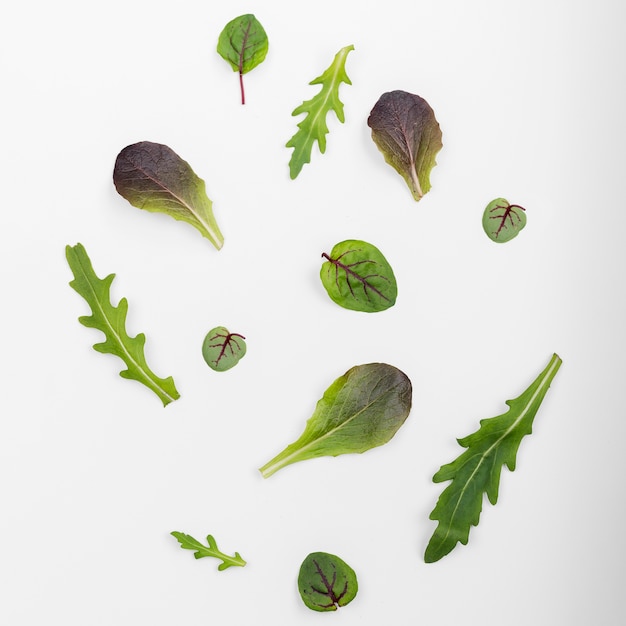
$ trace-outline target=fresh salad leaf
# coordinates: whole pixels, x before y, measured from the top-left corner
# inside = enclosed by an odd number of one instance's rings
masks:
[[[172,149],[165,145],[146,141],[127,146],[118,154],[115,164],[113,178],[116,189],[131,205],[148,211],[166,213],[175,219],[190,223],[219,250],[222,246],[224,240],[213,214],[212,203],[206,194],[205,182],[196,175],[188,163],[180,158]]]
[[[409,378],[399,369],[385,363],[372,363],[353,367],[333,382],[318,402],[314,412],[307,422],[304,431],[298,440],[288,446],[259,470],[265,479],[280,469],[295,462],[322,456],[336,456],[348,453],[360,453],[388,442],[402,425],[409,415],[412,399],[412,387]]]
[[[207,546],[205,546],[191,536],[174,530],[171,534],[179,541],[181,548],[195,551],[194,556],[197,559],[208,557],[216,558],[223,561],[218,566],[218,570],[221,571],[233,566],[238,566],[242,567],[246,565],[246,562],[237,551],[234,556],[230,556],[220,551],[214,538],[212,535],[207,535]]]
[[[310,162],[312,146],[317,141],[321,154],[325,153],[326,147],[326,136],[329,131],[326,121],[327,115],[332,109],[341,123],[345,122],[344,105],[339,99],[339,87],[341,83],[352,84],[346,72],[345,66],[348,53],[354,49],[353,44],[343,48],[336,54],[332,63],[322,74],[309,83],[311,85],[322,84],[320,92],[311,99],[302,103],[291,113],[295,117],[305,112],[306,116],[298,125],[299,131],[287,142],[286,147],[294,149],[289,163],[291,179],[296,179],[304,164]]]
[[[388,163],[404,178],[417,202],[431,189],[430,172],[436,164],[436,155],[442,147],[442,133],[433,111],[429,104],[422,97],[400,90],[396,90],[382,95],[373,108],[368,119],[368,124],[372,130],[372,138]]]
[[[497,198],[488,204],[484,212],[482,222],[484,231],[491,240],[499,243],[503,243],[515,238],[526,225],[526,218],[525,209],[519,205],[511,204],[504,198]]]
[[[457,441],[466,450],[454,461],[441,467],[432,479],[435,483],[451,481],[442,493],[429,518],[439,523],[426,549],[424,559],[428,563],[437,561],[449,553],[458,543],[467,544],[471,525],[478,526],[485,492],[492,506],[497,502],[502,467],[505,463],[511,472],[515,469],[517,451],[523,437],[531,433],[534,418],[562,362],[558,355],[554,354],[547,366],[530,386],[517,398],[505,402],[511,408],[505,413],[493,418],[481,420],[479,431]]]
[[[241,105],[245,104],[245,96],[243,80],[243,76],[264,61],[268,51],[268,37],[262,25],[253,14],[246,14],[233,19],[225,27],[218,38],[217,52],[230,64],[234,71],[239,72],[239,77],[241,96]]]
[[[79,322],[87,327],[101,330],[106,338],[104,342],[98,343],[93,346],[96,351],[115,355],[121,358],[128,368],[120,372],[120,377],[138,381],[153,391],[161,400],[164,406],[180,397],[171,376],[165,379],[158,377],[151,371],[146,362],[144,353],[145,337],[143,333],[130,338],[125,328],[128,305],[126,298],[122,298],[117,306],[112,305],[110,298],[110,286],[116,274],[110,274],[104,279],[98,278],[93,269],[91,261],[83,245],[79,243],[74,246],[66,246],[66,259],[75,278],[68,284],[87,301],[92,311],[92,315],[79,317]]]
[[[308,555],[301,565],[298,578],[298,588],[304,604],[310,609],[321,612],[336,611],[338,607],[343,607],[349,603],[356,597],[358,590],[358,583],[355,571],[344,561],[335,555],[323,552],[315,552]]]
[[[204,340],[202,348],[203,357],[210,368],[216,371],[225,371],[235,366],[246,353],[246,348],[245,337],[237,333],[230,333],[224,326],[219,326],[209,331]]]
[[[387,309],[394,305],[397,297],[397,285],[393,270],[381,252],[374,245],[358,240],[347,240],[335,245],[330,254],[323,253],[322,257],[326,259],[321,268],[320,273],[322,284],[334,302],[347,309],[369,312],[375,312]]]

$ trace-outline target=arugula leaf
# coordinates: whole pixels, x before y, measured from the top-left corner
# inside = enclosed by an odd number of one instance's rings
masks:
[[[230,64],[234,71],[239,72],[241,96],[241,105],[245,104],[245,97],[243,81],[243,74],[247,73],[264,61],[268,51],[268,37],[263,27],[253,14],[244,14],[230,21],[223,29],[218,39],[217,52]]]
[[[503,243],[515,238],[526,225],[526,218],[525,209],[518,205],[510,204],[505,198],[497,198],[489,203],[485,209],[483,216],[482,223],[484,231],[491,240],[499,243]]]
[[[404,178],[415,200],[419,201],[431,188],[430,173],[436,163],[436,156],[443,144],[441,130],[430,105],[422,97],[400,90],[382,94],[368,117],[368,124],[372,130],[372,138],[388,163]]]
[[[333,382],[318,402],[314,412],[307,422],[304,431],[298,440],[288,446],[259,470],[265,479],[285,466],[299,461],[325,456],[336,456],[348,453],[360,453],[388,442],[402,425],[408,416],[411,408],[412,388],[409,378],[397,368],[383,363],[373,363],[354,367]]]
[[[237,333],[230,333],[224,326],[219,326],[209,331],[206,336],[203,343],[202,350],[203,357],[210,368],[216,371],[225,371],[235,366],[246,353],[246,348],[245,337]]]
[[[394,305],[397,297],[397,286],[393,270],[381,252],[374,245],[358,240],[346,240],[335,245],[330,254],[325,253],[321,256],[327,260],[321,266],[320,275],[322,283],[332,300],[346,309],[368,312],[375,312],[387,309]]]
[[[223,561],[218,566],[218,570],[221,571],[233,566],[238,566],[242,567],[246,565],[246,561],[236,551],[233,557],[225,554],[219,550],[216,541],[212,535],[207,535],[207,540],[208,546],[205,546],[191,536],[177,531],[169,533],[179,541],[181,548],[195,551],[194,556],[197,559],[208,557],[216,558]]]
[[[213,214],[211,200],[206,196],[205,182],[196,175],[188,163],[179,157],[172,149],[165,145],[146,141],[126,146],[118,155],[114,167],[113,180],[118,193],[134,206],[148,211],[165,213],[177,220],[185,221],[193,226],[219,250],[222,246],[224,240]]]
[[[306,116],[298,125],[299,131],[287,142],[286,147],[294,148],[289,164],[291,179],[296,179],[304,164],[310,162],[312,146],[316,140],[321,154],[326,151],[326,135],[329,131],[326,122],[326,114],[333,110],[341,124],[345,121],[343,104],[339,99],[339,87],[341,83],[352,84],[346,72],[345,67],[347,56],[350,51],[354,50],[354,46],[350,45],[343,48],[336,54],[332,63],[322,74],[309,83],[311,85],[322,84],[320,92],[311,99],[302,103],[292,112],[292,116],[297,116],[306,112]]]
[[[147,365],[144,354],[145,335],[141,333],[131,338],[127,333],[125,327],[128,304],[126,299],[122,298],[117,306],[113,306],[110,301],[110,286],[116,274],[109,274],[105,279],[99,279],[95,273],[88,255],[83,245],[79,243],[74,246],[66,246],[66,257],[75,279],[68,284],[87,301],[92,311],[92,315],[79,317],[79,322],[87,327],[100,330],[105,334],[106,340],[93,346],[96,351],[116,355],[126,363],[127,369],[120,372],[120,377],[138,381],[153,391],[161,400],[164,406],[180,397],[171,376],[165,379],[157,377]]]
[[[348,604],[356,597],[358,590],[358,583],[355,571],[344,561],[335,555],[323,552],[313,552],[306,557],[300,567],[298,579],[298,587],[302,600],[308,608],[320,612],[336,611],[338,607],[342,607]]]
[[[505,401],[510,408],[506,413],[493,418],[481,420],[479,431],[457,441],[461,446],[467,449],[454,461],[441,467],[432,479],[435,483],[451,481],[442,493],[429,518],[439,523],[426,549],[424,559],[428,563],[437,561],[449,553],[458,543],[467,544],[471,525],[478,526],[484,492],[493,506],[497,502],[502,465],[506,464],[510,471],[514,471],[516,464],[516,455],[523,436],[531,434],[533,420],[563,360],[555,353],[547,366],[530,386],[518,398]]]

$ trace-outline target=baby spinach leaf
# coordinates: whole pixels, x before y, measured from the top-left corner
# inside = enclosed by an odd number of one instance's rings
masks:
[[[518,205],[510,204],[505,198],[497,198],[488,204],[484,212],[482,222],[483,228],[488,237],[493,241],[500,243],[504,243],[516,237],[526,224],[526,218],[525,209]]]
[[[247,73],[264,61],[268,51],[268,38],[263,27],[253,14],[244,14],[230,21],[223,29],[218,39],[217,52],[230,64],[234,71],[239,72],[239,76],[241,96],[241,104],[245,104],[245,96],[243,80],[243,74]]]
[[[230,333],[224,326],[219,326],[209,331],[204,340],[202,348],[203,357],[210,368],[216,371],[225,371],[235,366],[246,353],[246,348],[245,337],[237,333]]]
[[[205,546],[191,536],[177,531],[169,533],[179,541],[181,548],[195,551],[194,556],[197,559],[208,557],[216,558],[223,561],[218,566],[218,570],[221,571],[233,566],[238,566],[242,567],[246,565],[246,562],[237,551],[234,556],[230,556],[220,551],[214,538],[212,535],[207,535],[207,546]]]
[[[295,462],[322,456],[336,456],[348,453],[360,453],[388,442],[402,425],[409,415],[412,399],[412,387],[409,378],[399,369],[385,363],[372,363],[353,367],[332,383],[318,402],[314,412],[307,422],[304,431],[298,440],[288,446],[259,470],[265,479],[280,469]]]
[[[368,124],[372,130],[372,138],[388,163],[404,178],[417,202],[431,189],[430,172],[436,164],[436,156],[443,144],[441,131],[432,109],[426,101],[419,96],[400,90],[396,90],[382,95],[373,108],[368,119]]]
[[[347,240],[335,245],[330,254],[325,253],[321,256],[327,260],[321,266],[320,275],[322,283],[332,300],[344,308],[360,311],[373,312],[385,310],[394,305],[397,297],[397,286],[393,270],[381,252],[374,245],[358,240]]]
[[[213,214],[211,201],[206,194],[204,181],[195,174],[188,163],[179,157],[172,149],[165,145],[146,141],[126,146],[116,158],[113,176],[114,183],[118,193],[134,206],[148,211],[165,213],[177,220],[185,221],[193,226],[219,250],[223,244],[223,238]]]
[[[322,84],[320,92],[311,99],[302,103],[292,112],[292,116],[297,116],[306,112],[306,116],[298,125],[299,131],[287,142],[286,147],[294,148],[289,164],[291,179],[296,179],[304,164],[310,162],[312,148],[316,140],[322,155],[326,149],[326,135],[329,131],[326,121],[327,115],[332,109],[341,123],[345,122],[344,105],[339,99],[339,87],[341,83],[352,84],[346,72],[345,67],[347,56],[350,51],[354,50],[354,46],[350,45],[343,48],[336,54],[332,63],[321,75],[309,83],[311,85]]]
[[[134,337],[129,336],[125,328],[128,305],[126,298],[122,298],[117,306],[112,305],[110,298],[110,287],[116,274],[109,274],[105,279],[99,279],[94,271],[89,257],[83,245],[79,243],[74,246],[66,246],[66,257],[75,279],[68,284],[87,301],[92,311],[92,315],[79,317],[79,322],[87,327],[97,329],[103,332],[106,338],[104,342],[94,344],[93,348],[100,353],[108,353],[120,357],[128,368],[120,372],[120,377],[138,381],[153,391],[161,400],[164,406],[180,397],[172,378],[162,379],[155,375],[147,365],[144,353],[145,336],[142,332]]]
[[[335,555],[323,552],[315,552],[308,555],[301,565],[298,578],[298,587],[302,600],[308,608],[319,612],[336,611],[338,607],[342,607],[348,604],[356,597],[358,590],[358,584],[355,571],[344,561]]]
[[[424,559],[428,563],[437,561],[449,553],[458,543],[467,544],[471,525],[477,526],[482,508],[483,497],[485,493],[493,506],[497,501],[502,467],[505,463],[511,472],[515,469],[517,451],[523,437],[531,433],[534,418],[562,362],[558,355],[554,354],[547,366],[529,387],[518,398],[505,401],[510,408],[506,413],[492,418],[481,420],[479,430],[457,442],[466,449],[455,461],[441,467],[432,479],[435,483],[451,481],[442,493],[429,518],[439,523],[426,549]]]

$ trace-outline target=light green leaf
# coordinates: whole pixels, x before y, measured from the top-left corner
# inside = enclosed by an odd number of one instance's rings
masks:
[[[241,103],[245,105],[245,96],[243,82],[243,76],[264,61],[268,51],[268,37],[263,27],[253,14],[246,14],[233,19],[225,26],[218,39],[217,51],[231,66],[234,71],[239,72],[241,95]]]
[[[534,418],[562,362],[559,356],[554,354],[548,365],[528,388],[517,399],[505,401],[510,408],[507,412],[496,417],[482,420],[478,431],[457,441],[461,446],[467,449],[454,461],[441,467],[432,479],[435,483],[451,481],[442,493],[429,518],[439,523],[426,549],[424,560],[433,563],[448,554],[458,543],[467,544],[471,525],[478,526],[484,493],[493,506],[497,501],[502,467],[506,464],[510,471],[514,471],[516,464],[516,454],[523,437],[531,433]]]
[[[368,312],[375,312],[387,309],[394,305],[397,297],[397,285],[393,270],[384,256],[374,245],[358,240],[346,240],[335,245],[330,254],[323,253],[322,257],[326,259],[320,270],[320,277],[323,285],[332,300],[346,309]]]
[[[322,84],[320,92],[311,99],[302,103],[291,113],[295,117],[305,112],[306,116],[298,125],[299,131],[287,142],[286,147],[294,149],[289,163],[291,179],[296,179],[304,164],[310,162],[312,146],[317,141],[320,152],[324,153],[326,149],[326,136],[329,131],[326,120],[327,115],[332,109],[341,123],[345,122],[344,105],[339,99],[339,87],[341,83],[352,84],[346,72],[345,66],[348,53],[354,49],[354,45],[350,45],[343,48],[336,54],[332,63],[323,74],[311,81],[310,85]]]
[[[246,565],[246,562],[237,551],[234,556],[230,556],[220,551],[214,538],[211,534],[207,536],[207,546],[205,546],[197,540],[191,536],[174,530],[171,534],[179,541],[181,548],[195,551],[193,556],[197,559],[208,557],[216,558],[223,561],[218,566],[218,570],[221,571],[233,566],[238,566],[242,567]]]
[[[110,286],[116,274],[111,274],[100,280],[95,273],[85,248],[79,243],[72,247],[66,245],[66,257],[75,279],[68,284],[87,301],[92,311],[92,315],[79,317],[79,322],[85,326],[100,330],[105,334],[106,340],[93,346],[96,351],[116,355],[125,362],[127,369],[120,372],[121,377],[138,381],[153,391],[162,401],[164,406],[180,397],[171,377],[164,379],[157,377],[147,365],[144,354],[145,335],[141,333],[134,337],[129,336],[125,328],[128,305],[126,298],[122,298],[117,306],[112,305],[110,299]]]
[[[245,337],[237,333],[230,333],[224,326],[219,326],[209,331],[204,340],[202,348],[202,354],[208,366],[215,371],[225,371],[235,366],[246,353],[246,348]]]
[[[360,453],[388,442],[402,425],[410,413],[412,397],[412,386],[407,376],[397,368],[383,363],[373,363],[354,367],[333,382],[318,402],[314,412],[307,422],[304,431],[298,440],[288,446],[259,470],[265,479],[283,467],[296,462],[323,456],[336,456],[348,453]]]
[[[490,239],[498,243],[504,243],[516,237],[526,224],[526,218],[525,209],[518,205],[510,204],[505,198],[497,198],[488,204],[483,214],[482,224],[485,232]]]

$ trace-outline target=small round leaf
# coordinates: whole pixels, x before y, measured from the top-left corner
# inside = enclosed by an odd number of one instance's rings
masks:
[[[506,242],[516,237],[526,224],[526,218],[525,209],[518,205],[513,205],[503,198],[497,198],[488,204],[484,212],[482,222],[484,230],[488,237],[493,241],[500,243]]]
[[[235,366],[246,353],[246,348],[245,337],[237,333],[230,333],[224,326],[219,326],[208,332],[203,342],[202,351],[203,357],[210,368],[216,371],[225,371]]]
[[[301,565],[298,578],[298,588],[303,601],[308,608],[319,612],[336,611],[338,607],[345,606],[356,597],[358,589],[357,577],[353,569],[339,557],[325,552],[315,552],[308,555]]]

